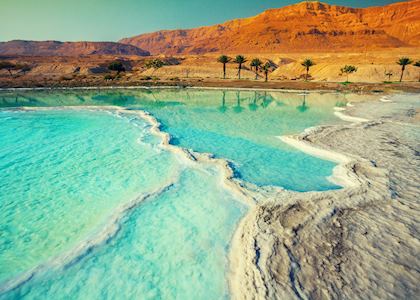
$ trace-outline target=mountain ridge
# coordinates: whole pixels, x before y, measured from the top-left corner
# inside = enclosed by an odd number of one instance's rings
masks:
[[[179,54],[202,54],[216,52],[253,52],[302,51],[361,49],[375,49],[385,47],[409,47],[420,46],[420,0],[413,0],[386,5],[362,8],[332,5],[320,2],[303,2],[279,8],[269,9],[253,17],[232,20],[219,24],[189,29],[164,30],[122,39],[118,42],[136,46],[156,54],[174,55]],[[365,43],[368,38],[369,44]]]
[[[34,56],[69,56],[92,55],[126,55],[149,56],[149,52],[132,45],[118,43],[116,42],[91,42],[87,41],[75,42],[65,42],[50,40],[44,41],[13,40],[6,42],[0,42],[0,55],[11,55]]]

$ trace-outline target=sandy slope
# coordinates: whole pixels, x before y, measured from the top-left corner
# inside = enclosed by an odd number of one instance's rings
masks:
[[[169,57],[158,56],[163,60],[168,61],[168,65],[157,70],[145,68],[146,61],[157,57],[151,57],[96,55],[80,57],[10,57],[6,59],[15,63],[26,63],[33,68],[25,74],[15,70],[12,77],[7,70],[0,70],[0,87],[69,86],[134,85],[154,84],[158,85],[168,81],[173,84],[189,84],[196,85],[201,82],[217,81],[225,85],[236,86],[240,82],[231,82],[237,79],[238,65],[230,62],[227,66],[227,80],[223,80],[222,65],[217,62],[218,54],[209,54],[205,55],[192,55]],[[267,54],[250,53],[245,55],[248,60],[242,71],[242,79],[249,81],[248,85],[270,85],[269,88],[286,83],[302,82],[305,75],[305,68],[300,65],[305,58],[310,58],[317,64],[310,69],[311,82],[323,83],[334,82],[344,82],[347,78],[340,71],[344,65],[355,65],[359,70],[349,76],[349,81],[361,83],[382,83],[386,81],[392,81],[391,86],[397,86],[401,72],[401,67],[395,63],[401,56],[408,56],[414,61],[420,60],[420,47],[414,48],[400,48],[372,51],[350,52],[304,52],[300,53],[282,52]],[[269,74],[269,84],[264,83],[264,75],[261,71],[257,80],[255,80],[256,74],[250,69],[250,63],[253,58],[259,58],[264,62],[269,60],[278,66],[277,70]],[[123,60],[128,69],[118,80],[110,81],[105,81],[105,75],[109,75],[107,68],[108,64],[115,60]],[[406,69],[403,80],[405,82],[419,83],[420,77],[420,68],[410,64]],[[384,74],[389,72],[393,74],[390,78]]]
[[[372,51],[350,52],[313,52],[292,53],[288,51],[269,54],[253,53],[244,54],[249,61],[245,64],[245,70],[242,71],[242,78],[247,79],[255,79],[255,73],[250,70],[249,62],[254,58],[259,58],[263,61],[270,60],[278,66],[277,70],[269,75],[270,80],[280,81],[296,79],[305,75],[305,68],[301,67],[301,62],[306,58],[310,58],[317,64],[310,69],[310,74],[315,81],[340,82],[346,81],[346,76],[342,75],[340,70],[345,65],[353,65],[358,67],[358,71],[348,77],[351,82],[381,82],[389,80],[385,73],[392,72],[391,81],[399,81],[401,67],[395,64],[399,57],[407,56],[416,61],[420,59],[420,48],[403,48]],[[186,78],[187,74],[191,78],[222,78],[222,68],[221,64],[217,62],[218,55],[207,55],[199,56],[181,56],[180,65],[168,66],[156,71],[148,70],[142,74],[149,75],[153,74],[161,78],[172,77]],[[404,76],[404,81],[418,81],[420,74],[420,68],[409,65],[406,70]],[[227,67],[227,77],[233,79],[237,78],[237,65],[233,63],[229,63]],[[263,81],[263,74],[260,72],[259,81]]]
[[[280,192],[255,207],[242,222],[236,234],[232,251],[232,274],[231,287],[236,299],[418,299],[420,276],[420,249],[419,232],[420,206],[419,202],[420,188],[418,180],[420,165],[419,94],[406,95],[409,102],[397,94],[377,101],[361,103],[349,109],[346,113],[371,120],[363,123],[324,127],[297,137],[299,141],[324,149],[336,151],[346,155],[349,159],[343,167],[356,186],[349,186],[342,190],[320,193],[304,193]]]

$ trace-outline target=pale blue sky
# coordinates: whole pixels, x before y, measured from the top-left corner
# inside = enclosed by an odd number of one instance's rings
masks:
[[[0,41],[16,39],[45,40],[49,39],[74,41],[78,40],[115,41],[121,38],[163,29],[190,28],[199,26],[216,24],[231,19],[252,16],[270,8],[280,7],[301,1],[282,0],[151,0],[13,0],[0,0]],[[327,3],[358,7],[381,5],[397,2],[392,0],[328,0]]]

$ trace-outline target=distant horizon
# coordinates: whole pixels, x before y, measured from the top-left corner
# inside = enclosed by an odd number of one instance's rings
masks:
[[[81,0],[75,0],[70,3],[66,1],[39,0],[35,3],[27,4],[25,0],[2,0],[0,16],[3,21],[0,30],[0,43],[15,40],[75,42],[116,42],[123,38],[163,30],[187,29],[218,24],[234,19],[252,17],[268,9],[279,8],[305,1],[279,0],[262,0],[256,3],[251,0],[242,0],[240,7],[235,0],[225,4],[223,0],[202,1],[186,0],[156,0],[152,3],[148,1],[122,0],[118,3],[110,0],[92,0],[87,4]],[[356,0],[348,1],[338,0],[336,1],[320,1],[328,4],[359,8],[375,6],[381,6],[404,1],[394,0],[371,0],[367,5],[366,1]],[[25,22],[15,22],[23,18]]]

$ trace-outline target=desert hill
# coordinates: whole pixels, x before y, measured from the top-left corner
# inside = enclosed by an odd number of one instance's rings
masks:
[[[168,30],[145,34],[120,40],[121,43],[128,44],[150,51],[153,55],[162,54],[167,55],[217,53],[274,53],[279,51],[302,52],[327,50],[331,51],[349,50],[366,50],[403,47],[420,46],[420,0],[413,0],[379,7],[372,7],[359,9],[316,2],[304,2],[281,8],[268,10],[254,17],[229,21],[223,24],[186,30]]]
[[[111,42],[70,42],[48,41],[32,41],[14,40],[16,41],[0,42],[0,55],[10,55],[17,56],[15,55],[30,56],[69,56],[92,55],[129,55],[148,56],[150,53],[135,46]]]

